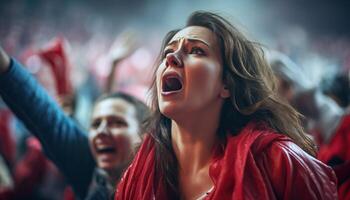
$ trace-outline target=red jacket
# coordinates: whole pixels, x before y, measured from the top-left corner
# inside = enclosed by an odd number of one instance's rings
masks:
[[[273,132],[265,126],[261,127],[254,123],[250,123],[236,136],[228,136],[224,146],[218,145],[215,150],[209,172],[214,184],[214,188],[207,197],[206,199],[218,199],[222,200],[231,199],[332,199],[337,199],[337,181],[334,173],[331,168],[325,165],[305,152],[287,137]],[[155,148],[153,139],[149,136],[145,140],[133,162],[129,167],[117,188],[115,200],[148,199],[169,199],[161,184],[155,185],[154,179],[160,174],[155,174],[154,159]]]
[[[350,141],[350,114],[346,114],[342,119],[339,125],[336,130],[334,135],[331,140],[328,144],[322,144],[318,154],[318,158],[325,163],[329,164],[333,167],[339,181],[338,190],[339,199],[350,199],[350,147],[349,149]]]

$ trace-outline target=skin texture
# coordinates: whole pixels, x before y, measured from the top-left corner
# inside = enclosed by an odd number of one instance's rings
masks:
[[[184,29],[175,35],[164,51],[165,56],[157,71],[156,77],[157,75],[158,96],[160,109],[163,114],[172,119],[176,118],[179,113],[178,110],[181,109],[183,115],[196,111],[201,110],[214,103],[215,104],[221,94],[223,85],[221,78],[222,71],[220,54],[215,35],[209,30],[203,27],[193,26]],[[176,73],[181,77],[183,84],[182,91],[169,95],[162,95],[162,84],[165,84],[162,80],[163,76],[168,73]]]
[[[140,139],[138,135],[139,129],[139,123],[136,117],[136,110],[134,106],[121,98],[108,98],[97,103],[93,111],[89,136],[90,147],[98,167],[110,173],[121,170],[127,165],[128,165],[132,157],[133,151],[135,144],[139,143]],[[113,150],[113,151],[102,153],[98,150],[109,148]]]
[[[222,80],[222,61],[216,37],[209,29],[197,26],[190,26],[178,32],[170,41],[164,51],[164,58],[156,73],[158,102],[161,113],[172,120],[171,136],[173,148],[179,164],[179,186],[181,193],[183,199],[196,199],[204,194],[214,186],[209,176],[209,168],[211,155],[211,151],[217,140],[216,132],[218,127],[221,108],[225,98],[229,97],[229,92],[226,88]],[[174,92],[164,92],[164,87],[166,76],[177,76],[182,81],[182,88]]]

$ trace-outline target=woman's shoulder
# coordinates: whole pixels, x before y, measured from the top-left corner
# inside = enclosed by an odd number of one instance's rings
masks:
[[[336,186],[337,182],[335,175],[332,169],[304,151],[288,137],[286,135],[280,134],[263,124],[251,123],[241,130],[239,135],[231,137],[228,141],[228,146],[237,145],[241,154],[244,150],[246,163],[245,168],[247,171],[245,176],[247,180],[251,178],[255,180],[258,173],[260,178],[265,184],[265,186],[271,186],[275,196],[279,198],[302,199],[335,199],[337,196]],[[251,174],[256,174],[252,178]]]
[[[277,133],[263,124],[249,123],[235,136],[229,136],[226,141],[226,145],[223,153],[218,156],[211,168],[211,174],[218,183],[224,179],[228,181],[234,180],[235,185],[239,186],[243,196],[252,195],[255,197],[259,196],[259,199],[269,199],[273,198],[282,199],[336,199],[337,194],[336,185],[336,179],[333,170],[308,154],[293,142],[290,138],[285,135]],[[234,192],[239,192],[237,187]]]
[[[293,162],[294,164],[303,162],[304,164],[310,163],[319,165],[325,168],[329,168],[321,162],[306,152],[300,147],[290,138],[286,135],[277,132],[270,128],[266,125],[261,123],[250,123],[243,129],[237,137],[231,137],[230,140],[238,140],[234,142],[241,144],[246,147],[248,146],[250,151],[255,158],[264,157],[268,156],[271,160],[279,160],[276,158],[283,158],[290,161],[289,163]]]
[[[312,159],[314,158],[301,149],[298,145],[294,143],[292,139],[286,135],[277,132],[271,128],[265,123],[254,122],[250,122],[235,136],[229,136],[227,142],[230,146],[230,143],[242,144],[245,148],[249,147],[249,149],[254,156],[259,156],[259,155],[267,152],[272,153],[271,151],[292,156],[301,157],[306,157]]]
[[[239,148],[242,153],[242,148],[246,153],[251,155],[257,162],[263,161],[266,167],[271,168],[278,169],[282,167],[285,171],[289,167],[295,170],[304,171],[310,174],[314,170],[327,173],[327,176],[332,177],[334,173],[332,169],[306,152],[300,147],[290,138],[283,134],[278,133],[262,123],[250,123],[244,127],[237,136],[228,137],[226,149],[235,148]]]
[[[258,154],[264,151],[272,145],[278,147],[283,147],[278,145],[278,143],[290,144],[291,139],[285,135],[276,132],[270,128],[264,123],[250,122],[245,127],[241,129],[237,135],[232,136],[232,135],[228,136],[226,142],[228,147],[233,145],[237,147],[244,148],[248,149],[254,153],[252,154]]]
[[[250,147],[250,153],[259,171],[264,172],[263,179],[271,183],[277,195],[286,195],[290,197],[296,198],[298,197],[315,199],[331,199],[336,197],[336,187],[337,181],[334,173],[332,169],[306,152],[296,144],[288,137],[282,134],[277,133],[267,128],[265,129],[261,127],[257,129],[252,129],[248,138],[253,136],[255,133],[255,138]]]
[[[309,199],[336,199],[337,195],[337,180],[334,172],[331,168],[302,150],[300,147],[290,140],[277,140],[272,142],[259,151],[254,151],[254,159],[259,170],[265,172],[265,178],[271,183],[277,194],[284,195],[294,198]]]

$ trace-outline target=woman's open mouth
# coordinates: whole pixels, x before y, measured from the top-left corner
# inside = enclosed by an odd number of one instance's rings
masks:
[[[167,95],[179,92],[182,90],[183,85],[181,77],[176,73],[166,73],[168,74],[164,74],[162,80],[162,93],[163,95]]]

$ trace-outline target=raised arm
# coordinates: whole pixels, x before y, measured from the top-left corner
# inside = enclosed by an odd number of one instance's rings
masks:
[[[131,32],[125,32],[116,38],[107,55],[110,62],[110,72],[107,78],[107,82],[106,83],[104,92],[108,94],[112,92],[113,91],[113,87],[115,87],[115,76],[116,68],[120,62],[121,61],[132,54],[135,51],[136,47],[136,42],[135,37],[137,36]]]
[[[78,195],[83,198],[86,193],[91,180],[95,164],[89,148],[88,139],[86,134],[75,122],[65,115],[61,109],[34,78],[16,61],[8,56],[0,46],[0,95],[6,103],[16,115],[26,126],[40,141],[46,154],[57,166],[66,177],[71,184]]]

